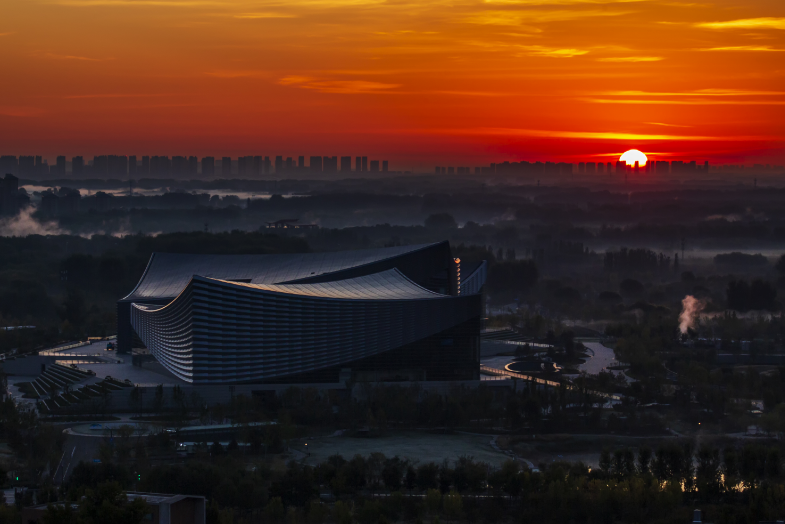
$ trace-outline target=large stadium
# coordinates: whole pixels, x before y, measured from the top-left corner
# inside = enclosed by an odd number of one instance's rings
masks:
[[[479,379],[480,335],[483,308],[481,291],[486,277],[486,263],[464,264],[452,257],[448,242],[342,252],[271,255],[227,255],[153,254],[145,272],[134,290],[118,302],[118,350],[122,353],[148,353],[179,380],[196,385],[239,384],[286,384],[409,381],[457,381]]]

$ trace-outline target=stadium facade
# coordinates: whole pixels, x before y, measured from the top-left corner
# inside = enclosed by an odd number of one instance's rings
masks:
[[[125,352],[143,345],[169,371],[183,381],[194,384],[324,383],[368,381],[447,381],[479,379],[479,336],[483,313],[482,292],[487,267],[484,262],[462,270],[460,261],[452,258],[448,242],[434,244],[339,252],[274,255],[197,255],[154,253],[136,289],[118,302],[118,351]]]

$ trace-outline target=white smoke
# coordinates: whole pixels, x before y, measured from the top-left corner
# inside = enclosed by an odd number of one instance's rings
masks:
[[[0,236],[54,235],[69,234],[68,232],[60,228],[56,222],[52,221],[40,221],[31,216],[34,210],[31,206],[21,210],[18,215],[0,220]]]
[[[688,295],[682,300],[682,310],[679,316],[679,329],[682,334],[686,334],[689,328],[693,328],[700,313],[705,309],[706,305],[705,301],[697,299],[694,296]]]

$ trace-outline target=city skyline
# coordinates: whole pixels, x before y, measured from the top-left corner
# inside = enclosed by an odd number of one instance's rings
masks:
[[[353,169],[351,156],[310,156],[307,166],[304,155],[294,157],[251,155],[236,157],[220,157],[125,155],[98,155],[90,159],[83,156],[75,156],[70,159],[63,155],[58,155],[52,164],[40,155],[23,156],[0,155],[0,172],[21,177],[53,178],[70,176],[74,178],[129,177],[127,178],[164,177],[182,178],[195,177],[217,177],[258,178],[262,176],[277,175],[285,176],[298,175],[305,177],[316,173],[340,176],[352,173],[374,174],[427,174],[429,171],[411,171],[391,169],[389,160],[369,160],[367,156],[356,156]],[[457,165],[436,166],[430,170],[434,175],[465,176],[517,176],[541,173],[545,175],[603,175],[622,174],[640,177],[656,174],[740,173],[785,174],[785,165],[767,164],[712,164],[707,160],[661,160],[643,155],[640,151],[635,150],[624,154],[614,161],[547,162],[511,161],[492,162],[488,165],[464,166]]]
[[[722,163],[783,164],[785,100],[781,64],[784,45],[785,5],[776,0],[716,1],[706,4],[663,1],[575,0],[467,0],[447,6],[439,1],[412,4],[371,0],[227,1],[37,0],[0,6],[0,56],[13,77],[1,87],[0,140],[4,153],[91,155],[107,151],[136,150],[159,156],[187,150],[200,158],[217,152],[234,157],[256,150],[277,151],[294,158],[297,151],[362,151],[370,158],[388,158],[410,170],[445,164],[484,165],[500,158],[561,161],[604,160],[634,147],[663,159],[693,158]]]

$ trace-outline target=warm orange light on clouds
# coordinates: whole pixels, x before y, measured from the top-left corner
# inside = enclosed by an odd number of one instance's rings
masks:
[[[362,155],[390,159],[393,170],[442,164],[475,166],[503,160],[578,161],[592,157],[614,162],[620,152],[634,147],[658,152],[656,158],[785,164],[785,1],[773,0],[691,2],[675,0],[239,0],[8,0],[0,3],[0,58],[5,75],[0,85],[0,154],[59,154],[278,155]]]

